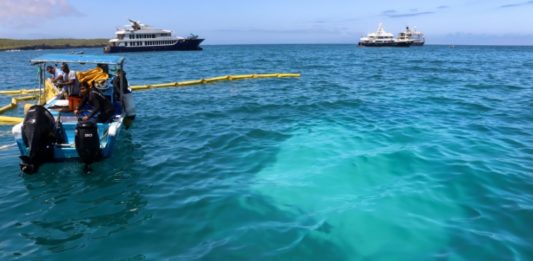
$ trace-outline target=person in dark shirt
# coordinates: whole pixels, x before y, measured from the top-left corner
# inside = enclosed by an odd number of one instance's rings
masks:
[[[129,89],[128,81],[126,77],[126,72],[120,69],[119,69],[116,76],[113,81],[114,91],[114,100],[120,102],[125,113],[124,124],[127,130],[130,126],[131,128],[132,123],[135,118],[136,114],[135,110],[135,106],[131,89]]]
[[[97,90],[93,88],[91,89],[86,82],[83,82],[80,87],[80,91],[82,98],[80,103],[78,107],[74,112],[76,114],[82,116],[81,120],[84,122],[88,121],[99,122],[108,122],[111,118],[114,112],[114,109],[111,103]]]
[[[131,93],[131,91],[129,88],[128,81],[126,77],[126,72],[118,68],[117,72],[117,76],[113,79],[114,95],[115,100],[120,101],[121,95]]]

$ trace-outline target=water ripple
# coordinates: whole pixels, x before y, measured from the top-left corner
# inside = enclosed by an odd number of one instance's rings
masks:
[[[75,162],[45,164],[37,175],[23,176],[18,169],[18,153],[9,127],[0,125],[0,160],[4,182],[0,195],[0,206],[3,210],[0,228],[0,259],[47,259],[70,260],[84,256],[94,259],[300,259],[310,260],[390,259],[532,260],[531,240],[533,151],[532,77],[528,68],[533,55],[530,47],[464,47],[426,46],[422,48],[389,49],[357,48],[352,45],[248,45],[244,46],[206,46],[203,52],[124,53],[130,84],[139,84],[188,80],[232,74],[283,72],[300,72],[300,79],[277,78],[230,81],[184,88],[173,88],[135,92],[138,114],[133,128],[123,132],[112,158],[93,164],[91,175],[84,174],[81,163]],[[28,77],[35,72],[26,62],[39,53],[34,50],[0,54],[8,70],[1,89],[35,86],[36,82]],[[99,53],[100,49],[85,49],[85,53]]]

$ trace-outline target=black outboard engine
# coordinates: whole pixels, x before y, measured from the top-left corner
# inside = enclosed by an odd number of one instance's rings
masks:
[[[75,143],[76,149],[80,158],[87,166],[92,163],[101,159],[102,155],[96,123],[90,122],[79,122],[76,127]]]
[[[22,127],[22,137],[25,144],[29,149],[29,153],[28,156],[21,156],[22,163],[20,163],[20,167],[23,172],[30,174],[37,172],[40,165],[48,161],[52,161],[54,156],[54,149],[53,144],[56,140],[56,127],[54,118],[47,109],[40,105],[33,105],[28,111],[24,119]]]

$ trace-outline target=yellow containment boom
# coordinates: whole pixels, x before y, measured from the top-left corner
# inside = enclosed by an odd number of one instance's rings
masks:
[[[3,113],[8,110],[15,108],[17,105],[18,101],[29,100],[37,99],[38,95],[32,95],[30,96],[26,96],[13,98],[11,99],[11,103],[7,105],[0,108],[0,114]]]
[[[179,87],[184,87],[193,85],[197,85],[211,83],[219,81],[236,80],[244,79],[261,78],[279,78],[296,77],[300,77],[300,74],[296,73],[275,73],[273,74],[256,74],[236,75],[218,76],[220,77],[205,78],[197,80],[185,81],[179,82],[175,82],[159,84],[155,84],[141,85],[129,86],[133,90],[143,90],[160,88]]]
[[[39,89],[23,89],[19,90],[6,90],[0,91],[0,94],[7,95],[17,95],[30,94],[34,94],[39,92]]]
[[[15,125],[23,121],[23,118],[18,117],[0,116],[0,125]]]
[[[157,84],[140,85],[130,86],[133,91],[161,88],[178,87],[184,87],[211,83],[219,81],[226,81],[259,78],[286,78],[290,77],[295,78],[301,77],[299,73],[273,73],[269,74],[256,74],[234,75],[230,75],[186,81]],[[23,89],[19,90],[12,90],[0,91],[0,94],[9,95],[34,94],[30,96],[16,97],[11,99],[11,103],[0,108],[0,114],[17,106],[17,102],[23,100],[29,100],[38,98],[39,89]],[[57,95],[58,90],[51,84],[50,80],[45,81],[45,88],[38,103],[43,104],[50,99]],[[95,81],[102,80],[101,71],[93,70],[77,75],[84,80],[89,81]],[[22,122],[23,118],[14,117],[0,116],[0,125],[13,125]]]
[[[33,96],[26,96],[14,98],[12,98],[11,103],[7,105],[0,108],[0,113],[4,113],[6,111],[17,107],[17,103],[20,101],[25,100],[30,100],[35,99],[39,96],[35,95],[31,95]],[[0,116],[0,125],[14,125],[19,123],[23,121],[23,118],[15,117],[4,116]]]
[[[138,85],[130,86],[132,90],[141,90],[157,88],[173,87],[177,87],[195,85],[211,83],[217,81],[236,80],[256,78],[282,78],[293,77],[297,78],[301,76],[300,74],[296,73],[274,73],[272,74],[257,74],[235,75],[229,75],[209,78],[205,78],[197,80],[184,81],[180,82],[175,82],[158,84]],[[38,93],[40,89],[21,89],[19,90],[8,90],[0,91],[0,94],[7,95],[15,95],[30,94]],[[93,80],[99,80],[98,78]],[[45,84],[49,84],[48,82]]]

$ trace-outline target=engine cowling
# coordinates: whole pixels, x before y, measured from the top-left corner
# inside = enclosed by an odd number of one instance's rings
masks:
[[[53,145],[56,140],[56,126],[54,118],[47,109],[40,105],[35,105],[30,108],[25,116],[22,127],[22,137],[25,144],[29,149],[29,152],[27,156],[21,156],[22,163],[20,163],[20,167],[23,172],[30,174],[37,172],[40,166],[47,161],[52,161],[54,157],[54,149]]]
[[[80,122],[76,127],[75,143],[76,149],[81,160],[82,161],[87,164],[90,164],[97,161],[101,159],[102,155],[102,152],[100,148],[100,143],[96,123],[90,122]]]

